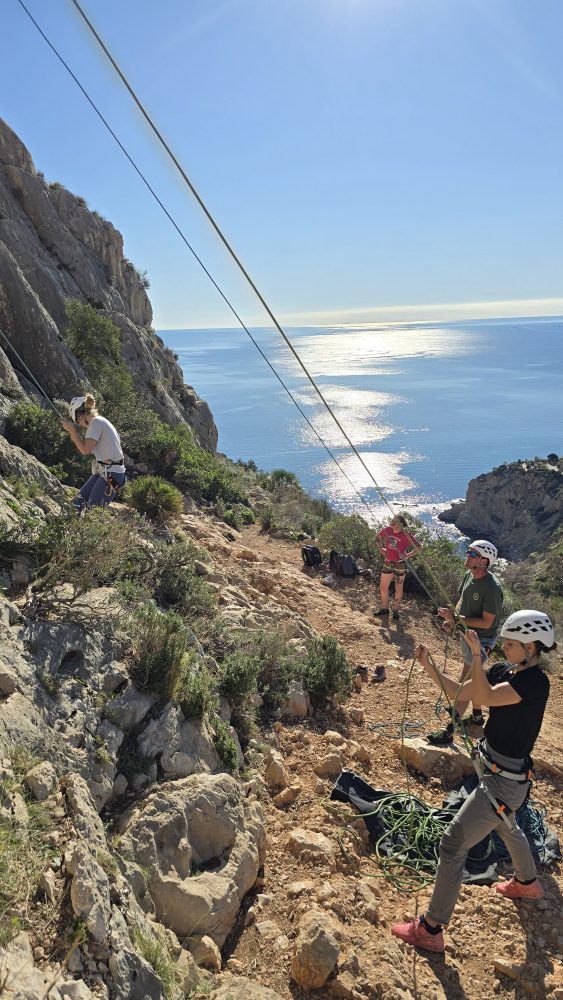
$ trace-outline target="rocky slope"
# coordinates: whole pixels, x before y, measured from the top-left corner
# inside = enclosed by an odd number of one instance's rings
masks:
[[[419,599],[408,598],[400,622],[383,625],[372,618],[373,586],[367,579],[328,581],[302,566],[298,545],[261,534],[255,525],[235,533],[209,512],[194,508],[179,518],[180,528],[206,552],[199,569],[217,595],[222,620],[228,631],[282,630],[298,648],[312,634],[330,632],[345,646],[353,665],[387,663],[388,680],[382,685],[358,682],[350,704],[331,713],[311,715],[302,691],[295,689],[279,723],[258,733],[246,751],[244,780],[224,774],[206,725],[186,718],[178,704],[156,699],[135,686],[111,588],[93,590],[58,615],[37,616],[26,563],[6,567],[4,587],[12,589],[12,599],[1,599],[0,740],[2,762],[0,818],[19,831],[21,856],[31,858],[24,839],[33,844],[41,878],[39,894],[29,900],[28,926],[0,949],[0,968],[10,1000],[58,999],[67,996],[113,1000],[169,1000],[154,960],[164,941],[176,965],[183,996],[256,1000],[352,998],[358,1000],[488,1000],[493,996],[558,1000],[562,966],[561,874],[557,868],[544,873],[547,896],[540,906],[522,906],[515,922],[513,906],[486,888],[465,886],[449,931],[446,958],[416,956],[389,936],[389,921],[423,907],[426,893],[402,896],[361,853],[366,838],[349,809],[327,801],[333,779],[343,766],[351,767],[376,786],[410,792],[437,806],[464,766],[457,753],[426,752],[414,739],[409,747],[415,770],[405,771],[397,724],[403,714],[414,643],[426,638],[440,663],[445,655],[442,635],[432,633],[428,611]],[[562,712],[561,681],[557,677],[537,752],[534,797],[546,809],[548,821],[560,830],[563,761],[559,736]],[[406,716],[422,732],[435,726],[436,691],[416,667]],[[456,652],[448,650],[448,670],[455,669]],[[203,654],[194,643],[194,663]],[[38,829],[36,807],[44,810]]]
[[[546,549],[554,532],[563,522],[563,464],[532,460],[503,465],[470,481],[465,501],[453,504],[451,508],[439,515],[440,520],[453,524],[464,534],[474,537],[487,537],[498,546],[501,556],[513,560],[524,558],[534,551]]]
[[[122,352],[137,389],[144,391],[163,420],[172,424],[187,420],[202,446],[214,452],[217,444],[217,432],[210,410],[191,387],[184,385],[182,373],[172,353],[152,329],[152,312],[144,278],[124,255],[123,238],[112,224],[87,207],[85,201],[56,183],[48,184],[35,167],[29,152],[7,124],[0,118],[0,328],[51,397],[70,399],[85,379],[84,372],[64,343],[65,301],[70,298],[89,303],[118,327],[122,337]],[[13,380],[10,362],[17,364],[11,355],[9,361],[0,353],[0,413],[5,410],[8,401],[18,395],[18,383]],[[31,389],[24,371],[18,371],[19,381],[27,391]],[[0,337],[0,348],[7,348]]]

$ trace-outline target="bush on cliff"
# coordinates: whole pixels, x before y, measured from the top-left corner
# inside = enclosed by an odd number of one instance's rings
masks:
[[[216,709],[218,696],[215,681],[208,668],[202,662],[197,665],[191,664],[180,685],[177,695],[180,706],[185,717],[189,719],[193,718],[201,719],[209,715]]]
[[[185,657],[190,641],[189,633],[181,617],[172,611],[162,612],[152,603],[144,607],[138,608],[130,620],[129,627],[133,640],[134,659],[131,669],[131,676],[137,686],[162,698],[171,699],[177,694],[185,677],[188,666]]]
[[[377,567],[377,562],[382,560],[374,537],[378,528],[373,529],[362,516],[355,515],[337,515],[321,527],[319,535],[319,544],[322,549],[327,551],[333,549],[362,559]]]
[[[6,422],[6,436],[9,441],[27,451],[53,471],[57,477],[61,475],[62,481],[70,485],[80,486],[88,478],[90,462],[80,455],[67,434],[61,427],[60,421],[52,410],[44,408],[34,401],[17,403],[11,410]],[[63,403],[59,403],[62,415],[68,418],[68,413]]]
[[[352,673],[347,661],[345,650],[336,640],[333,636],[326,635],[319,639],[314,639],[308,644],[307,655],[303,672],[303,682],[310,696],[314,708],[323,708],[328,701],[340,701],[345,700],[350,696],[352,689]]]
[[[103,586],[114,586],[122,580],[140,580],[153,569],[154,559],[143,540],[143,526],[137,515],[125,514],[119,518],[110,517],[100,507],[87,510],[81,518],[77,518],[74,511],[68,515],[61,515],[38,527],[34,538],[29,539],[28,550],[34,558],[36,566],[36,579],[34,588],[40,595],[40,601],[48,604],[57,601],[57,590],[61,584],[69,584],[72,589],[70,604],[87,591]]]
[[[269,501],[262,509],[259,516],[263,531],[282,531],[298,537],[316,537],[323,524],[332,518],[334,512],[326,501],[311,497],[304,491],[295,474],[283,469],[277,469],[268,474],[258,473],[257,481],[260,486],[270,497]]]
[[[204,577],[198,575],[195,566],[195,560],[200,554],[192,544],[182,539],[178,539],[171,545],[157,545],[155,550],[156,562],[150,577],[149,583],[155,599],[165,609],[172,608],[199,632],[205,620],[213,618],[216,610],[216,600],[213,592],[206,582]]]
[[[158,476],[142,476],[128,483],[124,491],[123,498],[128,504],[157,524],[163,524],[175,517],[183,511],[184,503],[182,495],[178,489],[164,479]]]

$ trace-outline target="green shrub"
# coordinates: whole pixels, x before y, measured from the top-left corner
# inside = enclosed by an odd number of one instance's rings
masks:
[[[74,513],[55,517],[37,529],[36,537],[29,543],[36,562],[36,589],[48,599],[60,584],[67,583],[72,587],[71,603],[86,592],[101,586],[113,586],[123,579],[141,579],[152,567],[154,561],[150,553],[142,543],[141,528],[137,515],[113,517],[100,508],[89,508],[80,519]]]
[[[233,707],[244,705],[248,697],[257,692],[257,684],[260,671],[260,662],[254,651],[239,648],[225,657],[220,665],[219,682],[219,690],[229,701]]]
[[[228,771],[235,771],[238,766],[238,755],[236,745],[232,737],[228,723],[222,721],[216,716],[213,723],[214,731],[213,744]]]
[[[182,495],[172,484],[157,476],[142,476],[127,484],[124,494],[124,499],[139,512],[144,514],[157,524],[162,524],[182,512],[184,503]]]
[[[121,336],[116,326],[108,319],[102,316],[89,304],[70,298],[65,304],[67,323],[65,333],[65,339],[70,349],[88,374],[95,374],[97,370],[111,364],[119,366],[122,362],[120,347]]]
[[[241,504],[237,504],[234,506],[227,506],[220,497],[215,504],[215,510],[216,514],[223,522],[239,531],[245,525],[251,524],[255,522],[255,517],[251,509]]]
[[[361,558],[371,563],[375,563],[381,559],[375,538],[378,527],[374,529],[360,515],[342,515],[338,514],[322,526],[318,537],[320,547],[325,550],[335,549],[340,552],[349,554],[357,558]]]
[[[200,663],[199,668],[192,667],[185,675],[177,695],[180,706],[186,718],[196,718],[200,719],[214,711],[217,704],[217,694],[214,679],[206,666]]]
[[[279,631],[274,630],[267,632],[259,632],[250,642],[247,647],[257,662],[257,691],[264,701],[260,712],[266,720],[275,713],[287,694],[290,682],[295,678],[301,677],[303,670],[303,662],[294,652],[289,645],[285,636]]]
[[[272,470],[267,479],[265,484],[266,488],[273,489],[282,486],[287,486],[289,485],[301,489],[301,486],[297,477],[295,474],[287,470],[281,468]]]
[[[329,700],[344,700],[350,696],[352,689],[352,674],[348,664],[345,651],[332,636],[326,635],[319,639],[314,639],[308,644],[307,655],[303,672],[303,682],[310,696],[313,707],[322,707]]]
[[[72,443],[67,433],[62,429],[60,421],[52,410],[44,408],[34,402],[19,402],[10,411],[6,424],[6,436],[10,442],[22,448],[53,470],[55,475],[63,470],[62,481],[71,485],[81,485],[89,476],[89,466]],[[61,413],[68,419],[68,411],[64,413],[64,405],[60,404]]]
[[[189,633],[181,617],[172,611],[161,612],[154,605],[150,604],[145,607],[137,609],[129,622],[134,646],[134,662],[131,669],[131,675],[137,686],[162,698],[170,699],[174,697],[185,677],[185,655],[189,645]]]
[[[246,503],[246,496],[233,473],[214,456],[204,450],[194,445],[182,451],[182,456],[174,474],[174,481],[183,491],[213,502],[220,498],[227,504]]]
[[[437,535],[421,522],[415,521],[410,527],[422,548],[421,555],[414,558],[412,564],[416,573],[438,605],[445,604],[446,594],[452,603],[456,602],[458,590],[464,571],[464,559],[459,554],[457,543],[443,534]],[[416,581],[411,575],[408,579],[410,585],[417,589]]]
[[[159,421],[153,432],[144,443],[143,454],[146,463],[159,475],[169,479],[173,479],[178,465],[185,450],[189,449],[193,444],[193,437],[187,425],[180,425],[173,428]]]
[[[210,618],[215,614],[216,602],[215,595],[202,576],[197,575],[194,563],[199,554],[197,549],[190,543],[183,540],[176,540],[173,545],[156,546],[156,564],[150,580],[155,599],[162,607],[175,609],[187,622],[194,625],[199,624],[202,618]]]

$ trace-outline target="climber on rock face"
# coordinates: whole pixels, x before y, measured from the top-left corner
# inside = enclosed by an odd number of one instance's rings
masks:
[[[69,408],[72,420],[61,419],[61,423],[81,455],[92,455],[92,475],[83,486],[73,502],[78,514],[86,507],[96,506],[105,507],[114,499],[119,489],[124,485],[126,476],[124,462],[119,434],[111,422],[97,413],[95,397],[90,395],[74,397],[69,404]],[[76,425],[86,431],[83,437]]]

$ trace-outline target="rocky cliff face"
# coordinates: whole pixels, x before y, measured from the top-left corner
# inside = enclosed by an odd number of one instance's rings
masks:
[[[501,555],[512,560],[525,558],[533,551],[548,545],[554,532],[563,522],[563,468],[546,462],[532,461],[505,465],[470,481],[465,502],[455,504],[439,515],[440,519],[453,524],[465,535],[488,538],[498,546]]]
[[[151,328],[152,310],[145,286],[146,282],[123,253],[123,238],[112,224],[87,207],[85,202],[58,184],[48,184],[37,171],[27,149],[5,122],[0,119],[0,327],[35,376],[53,397],[69,398],[76,393],[78,383],[86,381],[84,372],[64,342],[65,300],[71,298],[90,303],[121,330],[122,354],[132,374],[136,388],[152,396],[151,405],[164,421],[174,424],[186,421],[193,429],[199,444],[214,452],[218,434],[208,405],[188,386],[184,385],[182,373],[171,352]],[[28,389],[24,372],[17,372],[22,384]]]

